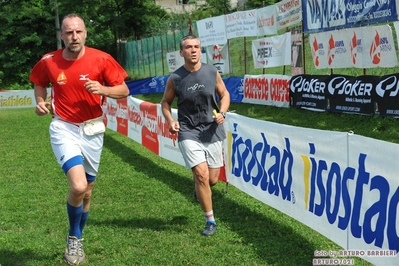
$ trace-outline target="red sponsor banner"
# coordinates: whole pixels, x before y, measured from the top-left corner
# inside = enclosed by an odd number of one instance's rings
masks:
[[[142,102],[140,105],[140,111],[143,115],[143,125],[141,135],[142,133],[142,145],[156,154],[159,155],[159,144],[157,128],[157,105],[152,103],[146,102]]]
[[[117,121],[117,132],[126,136],[128,135],[128,109],[127,98],[122,98],[124,99],[118,99],[117,102],[117,108],[118,106],[116,119]]]

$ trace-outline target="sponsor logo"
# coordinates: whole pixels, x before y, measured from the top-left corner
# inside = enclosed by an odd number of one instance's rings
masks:
[[[381,59],[380,46],[380,37],[378,31],[376,31],[376,33],[370,48],[370,52],[369,54],[372,61],[372,63],[376,65],[380,63]]]
[[[67,82],[67,78],[64,72],[62,72],[58,75],[57,79],[57,83],[60,85],[65,85]]]
[[[231,159],[231,174],[238,178],[242,178],[244,182],[249,183],[256,187],[258,187],[263,191],[287,201],[291,201],[295,204],[295,198],[291,188],[293,178],[292,174],[293,156],[291,149],[289,138],[284,138],[285,148],[282,150],[277,147],[271,145],[268,141],[264,133],[260,134],[262,141],[254,143],[252,139],[244,139],[239,133],[239,125],[234,123],[234,132],[228,132],[228,146],[229,148],[228,155]]]
[[[88,78],[86,77],[90,75],[88,74],[80,74],[80,76],[79,80],[87,80]]]
[[[339,163],[335,162],[328,163],[327,161],[317,158],[317,146],[313,143],[309,143],[309,155],[301,155],[304,167],[304,175],[305,195],[304,200],[306,209],[310,212],[319,217],[324,216],[330,224],[334,225],[341,230],[348,230],[353,237],[363,239],[365,243],[381,248],[385,242],[391,250],[399,251],[399,239],[396,222],[397,220],[399,201],[399,188],[391,187],[388,181],[384,176],[371,174],[368,170],[366,164],[368,155],[361,153],[357,155],[357,166],[342,167]],[[365,207],[363,201],[366,197],[374,202]]]

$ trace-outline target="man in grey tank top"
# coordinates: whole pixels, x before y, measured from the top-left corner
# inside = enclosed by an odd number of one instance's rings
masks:
[[[178,143],[184,159],[187,169],[191,169],[195,182],[195,196],[201,205],[206,222],[202,234],[206,236],[214,235],[217,228],[213,212],[211,187],[218,182],[220,169],[223,165],[222,144],[226,136],[224,126],[225,116],[230,104],[230,96],[220,75],[215,67],[201,63],[201,49],[200,40],[195,36],[189,35],[181,39],[180,46],[180,54],[184,59],[184,65],[171,74],[167,82],[161,105],[163,114],[169,126],[169,130],[172,134],[178,133]],[[178,122],[172,118],[171,107],[175,96],[177,100]],[[220,107],[216,100],[217,94],[219,98]]]

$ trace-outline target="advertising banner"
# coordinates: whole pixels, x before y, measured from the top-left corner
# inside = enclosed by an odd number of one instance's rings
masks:
[[[391,74],[393,75],[389,75],[378,77],[378,79],[374,78],[376,84],[373,95],[374,109],[375,114],[383,116],[392,116],[399,117],[399,74]]]
[[[328,84],[328,76],[320,75],[308,75],[303,75],[293,76],[290,81],[290,106],[293,107],[304,108],[312,110],[318,110],[322,111],[326,110],[327,103],[325,94]]]
[[[184,58],[180,55],[180,51],[173,51],[175,52],[170,52],[166,54],[166,58],[168,65],[168,69],[170,73],[174,72],[176,70],[184,64]]]
[[[254,62],[254,68],[266,68],[287,65],[291,65],[291,32],[287,32],[286,34],[254,40],[252,42],[252,54]]]
[[[269,105],[280,107],[289,107],[289,85],[290,77],[282,75],[245,75],[244,80],[244,97],[242,101],[243,103],[247,103]]]
[[[305,33],[328,31],[338,29],[363,26],[372,24],[385,23],[398,20],[397,1],[389,0],[376,1],[374,0],[353,0],[349,1],[337,0],[302,0],[303,18],[303,28]]]
[[[302,33],[302,29],[299,27],[295,27],[291,29],[291,75],[297,75],[302,74],[304,73],[303,62],[303,46]]]
[[[227,138],[224,142],[224,154],[225,164],[219,180],[227,180],[232,185],[260,201],[290,216],[320,233],[341,246],[342,250],[331,250],[324,256],[320,254],[315,255],[314,261],[333,258],[335,260],[345,259],[347,265],[355,255],[377,265],[399,265],[399,229],[397,224],[399,201],[399,165],[397,161],[399,150],[399,145],[356,135],[352,132],[337,132],[296,127],[248,118],[228,111],[225,124]],[[179,164],[184,165],[176,140],[177,136],[168,133],[168,126],[163,117],[160,105],[146,102],[130,97],[128,103],[130,129],[134,126],[138,142],[159,155]],[[113,117],[123,116],[118,108],[124,109],[124,104],[115,104],[108,98],[103,110],[112,112],[106,116],[109,122]],[[388,95],[397,89],[391,90],[394,83],[386,84]],[[177,110],[172,110],[173,117],[177,117]]]
[[[159,143],[159,154],[161,157],[179,164],[185,166],[185,162],[178,146],[177,137],[178,139],[178,134],[171,134],[169,131],[169,126],[166,121],[162,113],[161,105],[157,104],[157,127],[159,131],[158,133]],[[172,116],[176,121],[178,118],[177,113],[177,109],[172,109]]]
[[[221,75],[226,74],[230,74],[230,64],[229,49],[227,44],[223,44],[225,45],[218,45],[208,46],[206,52],[208,59],[207,61],[211,64],[216,67],[218,71]]]
[[[343,250],[332,250],[327,253],[326,258],[340,259],[357,256],[378,265],[399,265],[399,241],[397,220],[399,201],[399,180],[397,176],[399,169],[397,162],[399,145],[358,136],[351,133],[326,131],[302,128],[251,119],[235,114],[227,113],[227,139],[225,146],[226,171],[229,183],[264,203],[288,215],[312,228],[341,246]],[[322,255],[316,259],[323,259]]]
[[[257,36],[272,35],[277,34],[277,10],[273,4],[269,6],[257,9],[257,13],[256,11],[257,17]]]
[[[0,109],[3,108],[23,108],[36,107],[36,101],[33,90],[0,90]],[[50,102],[50,98],[51,88],[47,88],[47,97],[46,102]]]
[[[282,29],[300,23],[302,20],[302,5],[301,0],[282,0],[275,4],[274,7],[276,8],[277,14],[277,30]]]
[[[365,68],[386,67],[388,68],[397,66],[398,64],[393,36],[390,26],[385,25],[373,26],[340,30],[311,34],[309,36],[310,43],[312,50],[313,63],[317,69],[331,68],[346,68],[350,67]]]
[[[225,27],[226,35],[227,39],[231,39],[239,37],[257,36],[257,13],[255,9],[254,10],[240,11],[229,14],[224,15],[225,21]],[[217,44],[222,44],[221,42]]]
[[[205,47],[206,46],[217,44],[223,44],[227,42],[227,39],[225,25],[225,20],[224,15],[220,15],[222,16],[213,17],[197,21],[198,37],[199,37],[201,41],[201,45]]]
[[[357,76],[335,75],[301,75],[293,76],[290,81],[290,106],[313,109],[323,111],[340,112],[371,115],[374,114],[384,116],[399,116],[399,74],[393,74],[384,76]]]

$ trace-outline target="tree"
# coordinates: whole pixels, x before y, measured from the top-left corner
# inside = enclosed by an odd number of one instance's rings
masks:
[[[2,52],[0,54],[0,64],[3,74],[0,85],[5,84],[9,85],[16,83],[26,88],[33,88],[28,80],[28,76],[33,65],[43,54],[43,48],[47,48],[56,49],[54,18],[51,12],[51,8],[46,1],[34,0],[36,1],[2,1],[0,4],[0,30],[2,33],[0,36],[0,43]]]
[[[0,4],[0,44],[2,48],[0,55],[0,89],[4,88],[15,89],[32,88],[28,78],[34,64],[46,53],[57,49],[56,27],[55,20],[54,0],[22,0],[18,1],[2,0]],[[160,18],[166,16],[166,11],[151,1],[139,0],[58,0],[58,12],[61,20],[67,13],[77,13],[85,19],[88,36],[86,44],[93,47],[106,51],[116,58],[118,41],[139,39],[143,36],[149,36],[158,26]]]
[[[277,0],[248,0],[246,3],[246,9],[251,9],[260,8],[275,4],[275,3],[280,2]]]

